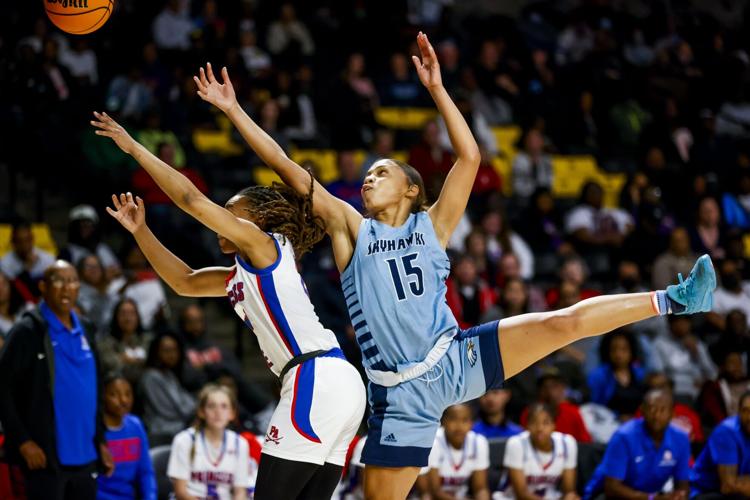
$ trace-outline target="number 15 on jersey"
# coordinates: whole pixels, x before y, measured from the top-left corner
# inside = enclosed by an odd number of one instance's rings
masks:
[[[407,298],[404,284],[408,284],[409,290],[413,296],[421,296],[424,292],[423,271],[415,262],[420,254],[414,253],[397,258],[391,258],[385,260],[389,267],[394,287],[399,301],[405,300]]]

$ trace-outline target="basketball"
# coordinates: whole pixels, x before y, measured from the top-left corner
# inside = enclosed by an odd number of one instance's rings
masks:
[[[114,4],[114,0],[43,0],[48,18],[60,29],[68,33],[80,35],[91,33],[102,27],[110,17]]]

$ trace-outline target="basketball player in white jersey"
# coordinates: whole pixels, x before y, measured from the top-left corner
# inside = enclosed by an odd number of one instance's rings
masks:
[[[324,233],[320,220],[312,216],[311,197],[300,196],[284,186],[246,188],[221,207],[209,200],[187,178],[152,154],[106,114],[94,113],[96,134],[112,138],[124,152],[131,154],[178,206],[218,234],[219,244],[224,253],[235,255],[235,266],[193,270],[163,246],[146,225],[144,201],[127,193],[112,197],[115,210],[107,206],[107,211],[132,233],[144,254],[160,276],[181,296],[215,297],[228,295],[233,308],[254,332],[271,371],[281,379],[281,400],[269,425],[258,474],[255,498],[330,498],[340,477],[348,446],[361,422],[365,403],[365,390],[358,372],[346,361],[333,333],[321,325],[296,267],[295,255],[300,255],[321,239]]]

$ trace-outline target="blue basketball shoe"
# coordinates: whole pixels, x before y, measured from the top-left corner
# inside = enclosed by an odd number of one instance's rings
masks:
[[[716,287],[716,277],[713,265],[709,256],[704,253],[696,262],[687,279],[683,280],[682,274],[678,274],[679,284],[667,286],[666,293],[670,300],[671,314],[690,314],[711,311],[713,300],[713,292]]]

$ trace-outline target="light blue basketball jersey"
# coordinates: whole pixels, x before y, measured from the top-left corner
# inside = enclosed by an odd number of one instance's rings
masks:
[[[351,261],[341,277],[343,291],[358,343],[362,351],[364,365],[370,369],[396,371],[422,361],[439,338],[447,332],[457,331],[458,325],[445,299],[446,287],[445,282],[450,270],[450,263],[446,253],[437,239],[432,222],[426,211],[411,215],[401,227],[393,227],[366,217],[361,223]]]

